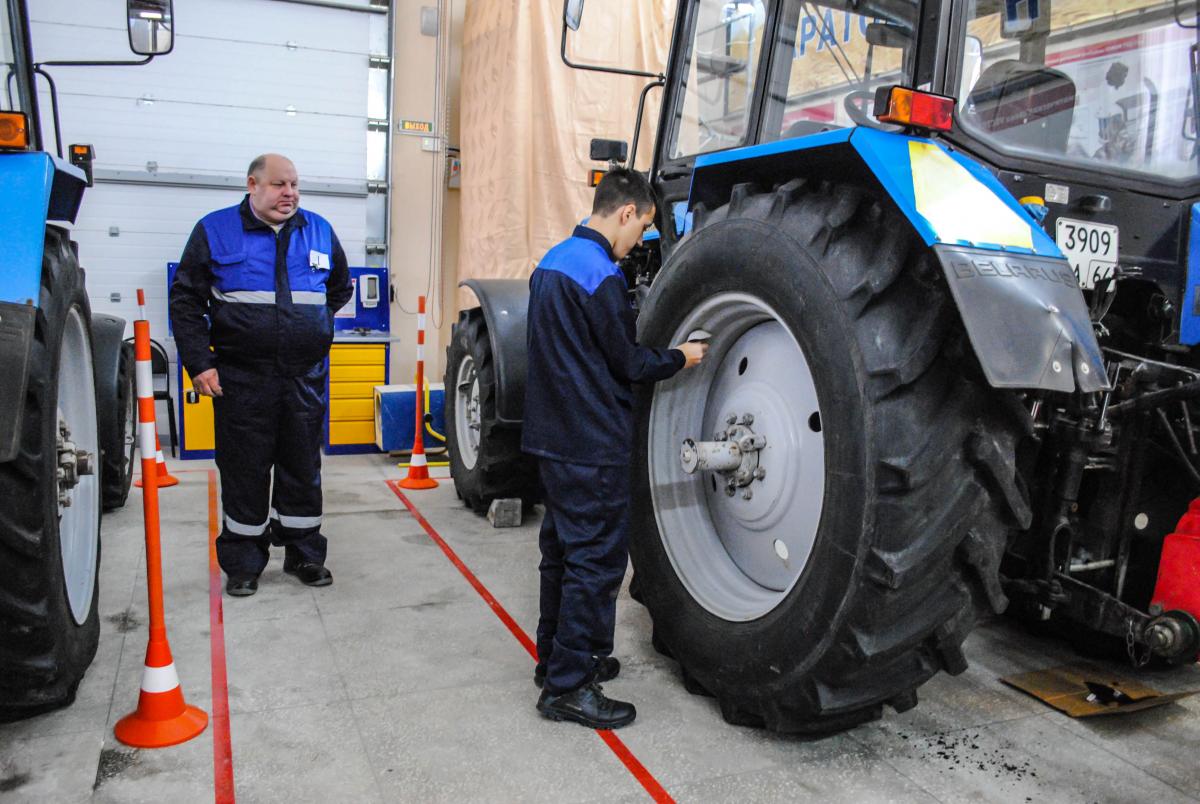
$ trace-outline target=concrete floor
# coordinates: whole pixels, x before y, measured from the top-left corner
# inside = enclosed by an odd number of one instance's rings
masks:
[[[644,786],[597,733],[571,724],[552,724],[535,714],[530,656],[384,482],[403,473],[382,456],[329,457],[325,469],[326,531],[335,585],[315,591],[282,574],[277,553],[253,598],[223,600],[232,773],[238,799],[248,802],[648,801]],[[1076,722],[999,683],[998,676],[1077,660],[1066,646],[1020,632],[1004,621],[987,622],[968,639],[969,671],[956,678],[940,676],[922,688],[919,708],[816,742],[725,725],[713,701],[684,692],[675,664],[650,649],[648,614],[622,594],[616,644],[624,671],[607,689],[638,704],[639,720],[616,735],[665,792],[678,801],[1062,801],[1200,801],[1200,696],[1132,716]],[[0,728],[0,801],[200,802],[214,800],[214,764],[223,744],[218,722],[190,743],[162,750],[133,750],[115,741],[111,726],[135,706],[147,633],[140,493],[134,492],[126,508],[104,519],[100,650],[71,708]],[[162,492],[167,621],[173,651],[187,700],[213,713],[208,504],[210,462],[171,462],[182,484]],[[448,481],[436,490],[410,494],[423,515],[528,634],[536,626],[536,515],[520,529],[495,530],[460,506]],[[1200,686],[1200,669],[1191,667],[1147,679],[1164,691]]]

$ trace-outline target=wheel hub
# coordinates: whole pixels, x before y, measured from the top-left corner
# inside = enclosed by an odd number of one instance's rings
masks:
[[[91,452],[81,449],[71,440],[70,429],[60,413],[56,443],[57,457],[58,502],[60,509],[70,507],[72,503],[71,491],[80,483],[81,477],[95,474],[95,456]]]
[[[741,499],[750,500],[753,496],[753,490],[749,487],[754,481],[765,479],[767,469],[760,465],[761,454],[767,445],[766,436],[753,432],[754,415],[747,413],[740,417],[734,412],[725,417],[728,429],[717,431],[712,442],[697,442],[691,438],[684,440],[680,455],[682,468],[688,474],[694,474],[698,471],[711,471],[723,478],[720,482],[727,496],[732,497],[742,490]]]

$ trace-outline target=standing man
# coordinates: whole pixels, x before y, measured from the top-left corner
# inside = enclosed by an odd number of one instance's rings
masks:
[[[570,720],[592,728],[618,728],[634,721],[634,705],[606,698],[599,684],[618,675],[620,662],[612,656],[616,601],[628,560],[627,535],[630,494],[630,448],[634,436],[631,383],[660,381],[699,363],[708,346],[689,342],[669,350],[640,347],[635,340],[635,320],[626,282],[616,262],[638,244],[655,217],[653,189],[641,174],[621,168],[608,172],[597,187],[589,224],[576,227],[572,236],[549,251],[531,277],[528,316],[528,367],[522,449],[538,457],[546,508],[540,535],[540,619],[537,634],[538,661],[534,682],[543,687],[536,709],[552,720]]]
[[[197,392],[214,399],[217,468],[220,472],[224,523],[216,542],[217,559],[227,576],[226,593],[235,596],[254,595],[272,543],[285,547],[284,571],[310,586],[329,586],[333,578],[324,565],[327,543],[322,533],[321,448],[326,399],[327,358],[333,336],[334,312],[350,299],[352,291],[346,257],[330,224],[322,217],[299,207],[299,177],[291,160],[276,154],[263,154],[249,164],[246,195],[240,204],[213,212],[201,219],[190,235],[170,290],[170,311],[179,354]]]

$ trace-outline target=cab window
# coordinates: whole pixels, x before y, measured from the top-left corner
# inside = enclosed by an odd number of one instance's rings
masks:
[[[766,17],[764,5],[761,1],[700,0],[694,13],[692,36],[686,58],[686,72],[676,103],[672,125],[669,154],[671,159],[738,146],[744,143],[750,126],[750,115]]]
[[[763,140],[788,138],[856,125],[878,126],[872,115],[874,92],[878,86],[896,84],[909,85],[916,7],[902,4],[860,3],[863,14],[847,10],[847,3],[792,2],[787,5],[780,23],[780,43],[775,57]]]

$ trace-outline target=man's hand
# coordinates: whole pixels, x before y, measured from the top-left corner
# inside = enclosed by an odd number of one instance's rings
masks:
[[[218,397],[223,395],[219,382],[217,369],[213,368],[200,373],[192,378],[192,382],[194,390],[203,396],[214,397]]]
[[[685,368],[690,368],[696,366],[701,362],[709,348],[708,344],[704,342],[689,341],[673,347],[682,352],[686,359]]]

